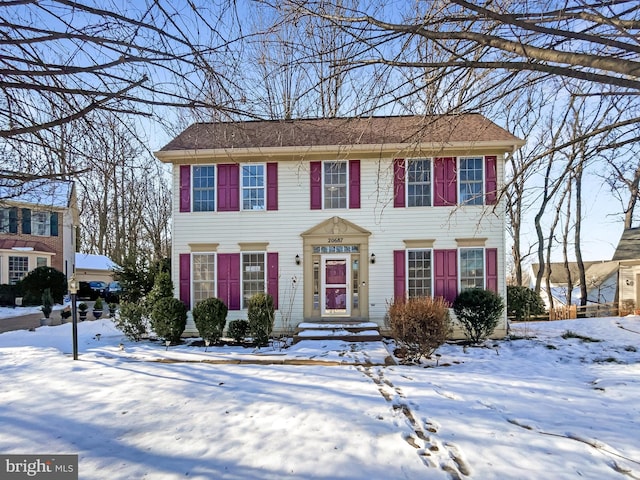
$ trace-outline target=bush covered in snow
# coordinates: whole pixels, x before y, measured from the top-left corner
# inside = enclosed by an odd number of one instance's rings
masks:
[[[192,312],[195,324],[200,336],[206,341],[216,344],[221,337],[225,328],[228,309],[222,300],[215,298],[208,298],[197,303]]]
[[[436,349],[446,342],[451,330],[451,325],[448,311],[449,305],[442,297],[416,297],[407,299],[397,299],[389,305],[389,319],[392,335],[398,346],[396,355],[403,358],[407,362],[417,362],[422,357],[430,357]]]
[[[496,328],[504,307],[503,299],[497,294],[489,290],[475,288],[465,290],[458,295],[453,304],[454,311],[468,339],[474,343],[478,343],[492,334]]]
[[[263,293],[257,293],[250,298],[248,304],[248,319],[250,334],[257,345],[267,345],[269,338],[274,326],[274,308],[273,299],[271,295]]]
[[[156,301],[151,310],[151,325],[156,334],[160,337],[173,343],[179,342],[180,338],[186,327],[187,309],[185,305],[179,300],[173,297],[165,297]]]
[[[243,342],[249,330],[249,325],[247,320],[238,319],[233,321],[229,322],[228,332],[228,336],[232,338],[239,343]]]
[[[145,308],[141,303],[124,301],[120,303],[120,307],[117,314],[113,320],[117,328],[123,332],[127,338],[133,341],[138,341],[148,334],[149,322],[145,315]]]

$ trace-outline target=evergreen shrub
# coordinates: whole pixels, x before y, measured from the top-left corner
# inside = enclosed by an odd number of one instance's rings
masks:
[[[149,322],[145,315],[145,307],[139,303],[134,302],[122,301],[118,312],[113,320],[117,328],[123,332],[126,337],[133,341],[138,341],[148,334],[149,328]]]
[[[540,295],[530,288],[522,286],[507,286],[507,310],[509,314],[514,316],[516,321],[526,320],[531,315],[540,315],[545,313],[545,305]]]
[[[491,291],[478,288],[464,290],[458,295],[453,304],[453,309],[468,339],[474,343],[478,343],[492,334],[497,326],[504,307],[502,298],[497,294]]]
[[[235,342],[239,343],[243,342],[249,331],[249,324],[247,320],[240,319],[236,320],[229,321],[228,332],[228,336],[232,338]]]
[[[271,295],[264,293],[257,293],[250,298],[248,304],[248,316],[249,332],[257,346],[268,345],[269,338],[274,326],[274,308],[273,299]]]
[[[185,330],[187,317],[187,308],[181,301],[173,297],[164,297],[155,302],[151,310],[151,326],[158,336],[173,343],[178,343],[182,334]]]
[[[19,282],[23,295],[23,305],[37,305],[41,304],[42,295],[46,288],[50,289],[54,303],[62,303],[63,297],[67,290],[67,279],[63,273],[51,267],[42,266],[35,269],[30,272]]]
[[[197,303],[192,311],[196,327],[203,340],[207,340],[214,344],[218,342],[222,336],[226,323],[226,318],[228,309],[222,300],[215,298],[208,298]]]

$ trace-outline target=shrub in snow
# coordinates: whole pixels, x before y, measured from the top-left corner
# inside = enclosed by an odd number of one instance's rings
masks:
[[[247,320],[238,319],[233,321],[229,322],[228,332],[228,336],[229,336],[239,343],[243,342],[249,330],[249,324]]]
[[[227,308],[223,301],[217,298],[208,298],[197,303],[192,312],[196,327],[200,335],[204,340],[208,340],[212,343],[217,343],[222,335],[226,324]]]
[[[492,334],[496,327],[504,307],[502,297],[491,291],[477,288],[465,290],[459,294],[453,304],[454,311],[467,337],[471,342],[478,343]]]
[[[160,337],[173,343],[179,342],[180,338],[186,327],[187,309],[185,305],[179,300],[173,297],[165,297],[156,301],[151,310],[151,325],[156,334]]]
[[[263,293],[257,293],[250,298],[248,304],[248,319],[250,335],[252,336],[255,343],[259,346],[267,344],[274,325],[274,310],[273,299],[271,295]]]
[[[67,290],[67,281],[65,275],[61,272],[51,267],[42,266],[36,268],[30,272],[19,282],[23,297],[23,305],[40,305],[42,293],[48,288],[50,290],[54,303],[62,303],[63,297]]]
[[[145,307],[139,303],[134,302],[122,301],[118,313],[113,320],[117,328],[123,332],[127,338],[134,341],[138,341],[144,336],[148,334],[148,329],[149,325],[148,320],[145,315]]]
[[[389,306],[388,314],[392,335],[398,346],[398,356],[402,356],[405,362],[417,362],[422,357],[430,357],[447,339],[451,330],[451,324],[448,311],[449,305],[442,297],[416,297],[407,299],[402,298],[394,300]]]
[[[539,294],[530,288],[522,286],[507,286],[507,310],[509,314],[515,316],[515,320],[520,321],[526,319],[531,315],[539,315],[545,313],[545,305]]]
[[[171,278],[170,273],[166,272],[159,272],[156,276],[152,289],[147,295],[146,302],[149,308],[153,308],[154,305],[160,298],[173,297],[173,284]]]

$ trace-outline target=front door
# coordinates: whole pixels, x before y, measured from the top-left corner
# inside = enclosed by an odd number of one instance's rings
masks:
[[[350,279],[351,275],[350,266],[350,255],[322,255],[321,260],[321,302],[322,316],[336,316],[341,317],[351,315],[351,310]]]

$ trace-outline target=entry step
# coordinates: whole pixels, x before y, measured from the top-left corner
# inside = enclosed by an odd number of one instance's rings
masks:
[[[379,331],[379,327],[376,323],[370,322],[365,322],[333,321],[331,322],[304,322],[299,324],[296,330],[293,341],[295,343],[301,340],[341,340],[351,342],[363,342],[378,341],[382,339]]]

